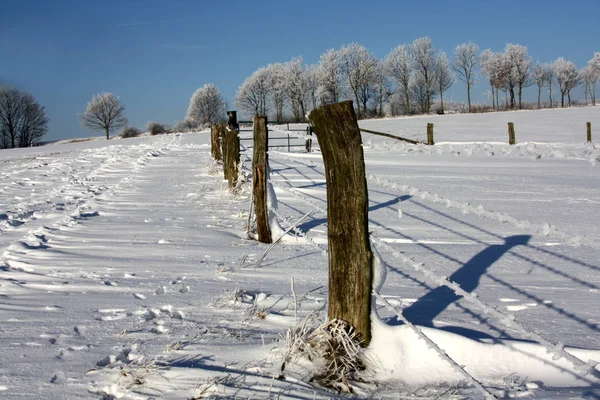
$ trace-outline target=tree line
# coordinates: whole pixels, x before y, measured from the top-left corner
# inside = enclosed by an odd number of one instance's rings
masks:
[[[258,69],[245,79],[236,93],[235,104],[249,115],[274,115],[277,121],[285,119],[284,110],[289,110],[293,119],[299,121],[304,120],[307,111],[321,105],[335,103],[345,99],[353,99],[359,118],[378,116],[437,112],[444,113],[444,94],[458,79],[466,85],[468,112],[472,111],[471,88],[483,78],[489,80],[492,109],[523,109],[523,89],[536,84],[538,88],[538,107],[542,106],[542,90],[547,87],[550,105],[554,107],[553,87],[560,92],[561,106],[571,105],[571,91],[580,84],[584,84],[585,97],[595,105],[596,86],[600,78],[600,53],[595,53],[587,66],[580,70],[574,63],[561,57],[552,63],[534,64],[526,46],[508,43],[502,51],[495,52],[490,49],[480,51],[479,46],[470,42],[457,45],[451,59],[442,51],[435,48],[430,38],[424,37],[396,47],[382,59],[378,59],[364,46],[354,43],[335,49],[326,50],[316,65],[304,65],[302,56],[283,63],[274,63]],[[437,110],[432,109],[434,102],[438,96]]]

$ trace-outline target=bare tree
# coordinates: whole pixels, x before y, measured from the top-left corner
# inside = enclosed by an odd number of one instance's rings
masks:
[[[316,72],[316,76],[318,84],[318,91],[321,104],[327,104],[336,103],[340,101],[343,86],[342,84],[341,55],[339,50],[329,49],[320,56],[320,60]]]
[[[452,73],[448,59],[444,52],[440,52],[437,58],[436,67],[436,71],[435,75],[437,82],[437,88],[440,95],[441,107],[440,113],[444,115],[443,93],[449,89],[454,82],[454,77]],[[469,96],[469,111],[470,109],[470,94]]]
[[[269,109],[268,100],[272,90],[271,79],[267,68],[261,67],[245,80],[239,88],[236,95],[236,105],[241,109],[247,112],[253,116],[266,116]]]
[[[27,147],[38,143],[47,131],[49,119],[45,115],[45,108],[38,103],[30,93],[20,91],[10,87],[0,87],[0,148],[4,148]]]
[[[539,64],[536,64],[533,70],[532,77],[538,87],[538,108],[541,108],[541,96],[542,88],[545,86],[546,82],[546,78],[545,74],[544,67],[543,65],[538,63]]]
[[[471,88],[476,82],[476,75],[474,70],[478,63],[479,47],[475,44],[471,42],[463,43],[457,46],[454,51],[454,59],[453,68],[457,73],[460,80],[466,83],[467,87],[468,101],[468,107],[470,113],[471,111],[471,97],[470,92]]]
[[[192,96],[190,100],[186,118],[188,120],[194,121],[195,125],[201,127],[205,127],[218,122],[224,122],[226,113],[225,107],[225,102],[220,92],[214,84],[206,84],[197,90]]]
[[[428,36],[414,40],[411,47],[413,64],[414,68],[420,75],[421,83],[424,87],[426,98],[424,113],[430,113],[431,101],[435,90],[436,82],[435,76],[436,70],[436,52],[431,40]]]
[[[354,95],[356,101],[357,113],[358,118],[362,118],[361,107],[361,103],[363,106],[363,110],[366,111],[366,103],[370,97],[368,93],[372,93],[372,89],[377,66],[377,60],[364,46],[354,43],[344,47],[340,50],[342,71],[346,78],[349,87]]]
[[[319,106],[318,95],[319,91],[318,88],[317,69],[317,65],[312,64],[305,68],[307,91],[307,98],[308,96],[307,104],[309,108],[309,111],[315,109]]]
[[[309,92],[309,85],[307,72],[304,66],[302,57],[297,57],[288,62],[284,63],[284,74],[287,94],[291,102],[292,110],[295,120],[299,122],[304,121],[306,112],[306,103]]]
[[[513,90],[515,86],[518,87],[519,109],[522,109],[522,92],[524,87],[530,86],[533,82],[531,76],[531,70],[532,58],[528,56],[528,50],[526,46],[515,44],[507,44],[505,50],[506,57],[511,69],[508,79],[510,84],[514,83]],[[514,107],[514,90],[511,93],[511,106]]]
[[[502,90],[508,91],[507,78],[510,73],[510,67],[508,64],[504,53],[495,53],[488,49],[485,49],[480,56],[480,63],[482,68],[482,72],[487,75],[492,89],[493,109],[499,107],[499,91]],[[495,102],[494,99],[494,94],[495,96]]]
[[[377,114],[380,118],[384,116],[384,104],[392,93],[391,87],[384,63],[384,62],[378,60],[377,65],[375,76],[376,92],[376,97],[378,106],[376,110]]]
[[[561,57],[555,61],[554,66],[555,74],[557,83],[558,83],[561,94],[561,107],[564,107],[565,94],[568,97],[568,105],[571,106],[570,91],[579,84],[579,72],[577,66],[573,62],[565,60],[563,57]]]
[[[110,131],[121,128],[127,125],[127,120],[124,115],[125,106],[119,103],[119,98],[111,93],[99,93],[93,97],[87,105],[85,112],[79,115],[85,128],[95,130],[101,130],[105,131],[108,140]]]
[[[387,73],[390,77],[402,91],[407,114],[410,114],[411,110],[410,103],[410,86],[413,70],[412,53],[410,50],[410,46],[403,44],[393,49],[386,57],[384,61],[385,68]]]
[[[555,74],[554,63],[547,63],[543,65],[544,73],[544,77],[545,81],[548,85],[549,95],[550,107],[552,108],[553,106],[552,89],[553,82],[555,81]]]
[[[431,100],[436,94],[436,85],[432,85],[431,82],[427,82],[421,72],[416,71],[412,80],[410,88],[411,100],[413,104],[413,111],[416,107],[420,113],[427,113],[430,108],[431,104]]]
[[[284,117],[284,113],[283,112],[287,96],[286,92],[285,71],[284,63],[276,63],[275,64],[271,64],[267,67],[271,81],[271,91],[275,108],[276,118],[277,121],[283,121]]]
[[[595,95],[596,89],[597,84],[600,79],[600,70],[591,65],[588,65],[582,69],[580,73],[580,80],[584,83],[585,99],[587,105],[588,103],[588,96],[592,103],[592,105],[596,105],[596,99]]]

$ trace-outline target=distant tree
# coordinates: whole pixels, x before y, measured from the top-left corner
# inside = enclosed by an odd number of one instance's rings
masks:
[[[146,125],[146,128],[150,135],[156,135],[169,133],[169,128],[167,125],[152,121],[148,121]]]
[[[297,57],[288,62],[284,63],[284,73],[287,95],[291,102],[292,110],[295,120],[299,122],[304,121],[306,112],[306,103],[309,92],[309,84],[308,75],[303,63],[302,57]]]
[[[594,68],[600,71],[600,52],[596,52],[591,60],[589,60],[588,64]]]
[[[370,97],[368,93],[372,93],[372,89],[377,66],[377,59],[363,46],[353,42],[352,44],[345,46],[340,50],[341,68],[342,72],[346,79],[348,86],[352,92],[356,101],[357,114],[358,118],[362,118],[361,103],[363,106],[362,110],[366,111],[366,103]]]
[[[476,75],[474,70],[478,63],[479,51],[479,47],[475,44],[471,42],[459,44],[454,51],[454,59],[453,68],[457,73],[460,80],[466,83],[467,87],[468,101],[468,107],[470,113],[471,111],[471,97],[470,92],[471,88],[476,82]]]
[[[554,69],[556,78],[561,94],[561,107],[564,107],[565,94],[568,98],[568,105],[571,106],[570,91],[579,84],[579,71],[577,67],[573,62],[565,60],[563,57],[561,57],[554,62]]]
[[[319,88],[317,76],[317,65],[312,65],[306,66],[305,70],[307,89],[307,103],[309,110],[315,110],[319,105]]]
[[[127,120],[124,115],[125,106],[120,104],[119,98],[111,93],[101,93],[94,96],[88,104],[84,113],[79,115],[85,128],[93,130],[101,130],[105,131],[107,140],[109,138],[109,133],[114,130],[123,127],[127,125]]]
[[[420,71],[416,71],[414,75],[410,88],[411,100],[413,104],[413,111],[416,107],[419,113],[427,113],[431,105],[431,100],[436,94],[436,86],[431,84],[433,82],[428,82]]]
[[[173,127],[173,131],[176,132],[188,132],[192,131],[197,128],[195,121],[188,119],[184,119],[186,120],[176,122],[176,123]]]
[[[188,109],[186,119],[194,122],[197,127],[205,127],[220,122],[224,122],[226,115],[225,102],[220,92],[214,84],[205,84],[204,86],[196,90],[190,100]]]
[[[420,75],[419,87],[423,85],[422,89],[424,89],[426,98],[425,109],[421,111],[429,114],[431,105],[431,100],[435,91],[436,81],[435,75],[436,71],[437,58],[435,49],[430,38],[425,37],[414,40],[411,47],[412,59],[414,68]]]
[[[392,93],[391,88],[390,82],[387,74],[385,66],[383,61],[378,60],[377,65],[375,76],[376,93],[377,107],[376,113],[380,118],[384,116],[384,104]]]
[[[39,104],[31,94],[7,86],[0,88],[0,148],[4,148],[27,147],[38,143],[47,131],[49,119],[45,115],[45,108]]]
[[[600,79],[600,70],[591,65],[588,65],[582,69],[580,73],[580,79],[584,84],[585,97],[586,105],[588,102],[588,95],[592,103],[592,105],[596,105],[596,99],[595,95],[596,89],[597,84]]]
[[[541,108],[541,96],[542,88],[545,86],[546,82],[546,75],[544,70],[544,66],[541,64],[536,64],[534,68],[533,69],[532,77],[534,81],[538,87],[538,108]]]
[[[544,79],[547,84],[548,84],[549,96],[550,105],[551,109],[553,107],[552,88],[553,83],[555,80],[555,74],[554,63],[547,63],[543,65],[544,73]]]
[[[508,64],[504,53],[493,53],[490,49],[486,49],[481,53],[480,60],[481,69],[483,74],[487,75],[492,89],[493,109],[499,107],[499,94],[500,90],[508,91],[507,78],[510,72],[510,65]]]
[[[396,84],[398,88],[403,94],[406,113],[410,114],[411,110],[410,103],[410,85],[413,72],[412,51],[411,53],[409,45],[404,44],[396,47],[385,57],[384,62],[385,70],[388,75]]]
[[[436,71],[435,75],[437,82],[436,87],[440,95],[441,107],[441,114],[444,114],[443,93],[449,89],[454,82],[454,77],[452,73],[448,59],[444,52],[440,52],[437,58],[436,67]],[[470,94],[469,95],[469,111],[470,109]]]
[[[134,127],[130,126],[125,126],[127,127],[124,127],[120,134],[121,138],[131,138],[139,136],[142,132],[138,129]]]
[[[534,83],[531,76],[531,70],[532,58],[528,56],[528,50],[526,46],[507,43],[504,53],[506,62],[510,68],[510,72],[506,78],[506,84],[511,96],[511,108],[514,108],[515,104],[515,96],[514,89],[518,88],[518,93],[519,109],[522,109],[522,96],[523,88],[530,86]]]
[[[318,86],[318,95],[321,104],[327,104],[336,103],[340,101],[343,86],[342,82],[341,59],[340,50],[330,49],[320,56],[320,60],[317,66],[316,75]]]
[[[261,67],[245,80],[239,88],[236,95],[236,104],[239,108],[253,116],[266,116],[269,109],[269,97],[272,91],[272,81],[268,69],[264,67]]]
[[[275,108],[276,118],[277,121],[283,121],[284,117],[284,111],[285,102],[287,98],[285,76],[285,66],[281,63],[277,63],[273,64],[269,64],[267,68],[271,82],[270,81],[271,89],[271,93],[273,100],[273,104]]]

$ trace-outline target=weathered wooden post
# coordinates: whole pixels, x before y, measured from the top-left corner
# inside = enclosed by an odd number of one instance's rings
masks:
[[[229,188],[233,188],[236,186],[238,178],[238,173],[240,158],[240,143],[238,131],[234,130],[226,130],[224,141],[224,165],[225,177],[229,183]]]
[[[434,124],[432,123],[428,123],[427,126],[427,145],[434,145]]]
[[[306,148],[306,152],[309,153],[312,151],[312,136],[313,130],[312,126],[308,126],[307,129]]]
[[[252,163],[253,177],[253,201],[256,218],[257,233],[259,241],[265,243],[272,243],[272,237],[268,220],[267,195],[268,161],[267,148],[268,150],[268,137],[267,118],[263,116],[261,117],[255,117],[253,123],[253,159]]]
[[[370,342],[371,336],[370,316],[372,281],[371,261],[373,256],[370,247],[368,232],[368,199],[364,160],[361,137],[352,101],[323,106],[312,111],[309,118],[320,145],[325,167],[327,190],[329,280],[328,319],[341,319],[353,326],[361,335],[365,346]]]
[[[211,153],[213,158],[217,161],[222,159],[221,151],[221,147],[219,137],[220,128],[218,125],[214,124],[212,125],[211,126]]]
[[[592,133],[591,122],[587,122],[586,124],[587,128],[587,143],[591,143],[592,141]]]
[[[516,143],[515,136],[514,123],[512,122],[508,122],[508,129],[509,141],[509,145],[515,145]]]
[[[227,128],[230,130],[234,130],[239,132],[239,125],[237,121],[237,112],[232,110],[231,111],[227,111],[228,119]]]

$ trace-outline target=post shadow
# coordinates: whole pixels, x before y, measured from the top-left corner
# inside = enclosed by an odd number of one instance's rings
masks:
[[[505,243],[497,245],[492,245],[477,254],[451,275],[449,280],[458,284],[463,289],[468,292],[473,292],[479,284],[481,278],[491,266],[505,254],[513,248],[520,245],[527,245],[532,236],[529,235],[517,235],[504,238]],[[451,289],[446,286],[440,286],[426,294],[408,307],[403,310],[403,316],[414,324],[433,326],[433,320],[449,306],[462,298]]]

